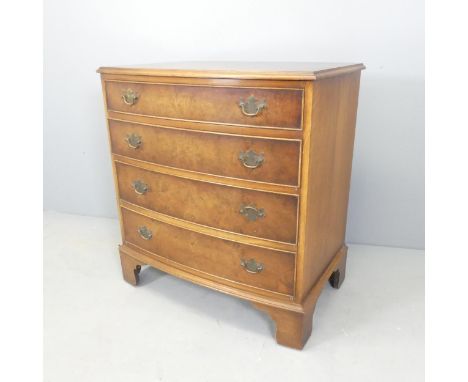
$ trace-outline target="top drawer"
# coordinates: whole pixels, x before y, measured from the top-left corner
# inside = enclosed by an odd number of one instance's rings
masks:
[[[197,85],[152,83],[140,83],[106,80],[105,84],[108,110],[173,119],[180,119],[193,121],[251,126],[297,129],[301,129],[302,123],[303,90],[299,89],[243,88]]]

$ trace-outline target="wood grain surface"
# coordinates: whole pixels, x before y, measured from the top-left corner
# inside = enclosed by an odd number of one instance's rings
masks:
[[[296,243],[297,222],[297,197],[224,186],[157,173],[120,163],[116,164],[121,199],[170,216],[208,226],[251,236],[291,243]],[[251,221],[239,211],[244,206],[250,206],[263,210],[264,216]],[[144,194],[137,194],[134,185],[135,180],[145,184],[148,189]]]
[[[184,265],[213,275],[260,288],[285,294],[292,295],[294,290],[294,255],[241,244],[208,236],[183,229],[142,216],[122,208],[122,216],[124,225],[126,241],[146,250]],[[241,260],[249,260],[253,259],[259,263],[263,264],[264,268],[260,273],[249,273],[241,265]],[[149,240],[142,239],[137,229],[144,226],[152,232],[153,237]]]
[[[263,139],[245,136],[244,137],[229,135],[173,129],[123,122],[109,121],[112,151],[117,154],[141,160],[171,167],[234,178],[238,178],[278,184],[297,185],[299,181],[300,140]],[[264,159],[262,164],[256,168],[246,168],[239,158],[240,154],[250,150],[262,155]],[[125,139],[131,134],[135,134],[141,137],[141,146],[136,149],[131,149]]]
[[[302,115],[302,90],[294,89],[237,88],[205,86],[195,86],[176,84],[159,84],[106,81],[107,104],[109,109],[129,113],[195,121],[216,122],[241,125],[264,126],[297,129],[301,129]],[[265,100],[267,107],[254,116],[244,115],[239,104],[240,100],[247,100],[251,95],[259,100]],[[121,97],[128,88],[139,95],[136,103],[128,106]]]

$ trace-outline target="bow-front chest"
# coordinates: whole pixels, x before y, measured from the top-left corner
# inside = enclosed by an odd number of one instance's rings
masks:
[[[344,241],[360,75],[363,64],[269,63],[177,63],[130,67],[104,67],[97,70],[101,74],[122,236],[120,255],[124,279],[136,286],[141,266],[149,265],[175,276],[249,301],[269,314],[276,324],[276,339],[280,344],[301,349],[310,335],[315,303],[328,280],[334,288],[339,288],[345,276],[346,248]]]

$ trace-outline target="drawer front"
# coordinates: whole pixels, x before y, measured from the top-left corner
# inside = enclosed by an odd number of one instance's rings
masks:
[[[225,186],[177,177],[144,170],[139,168],[116,162],[116,166],[120,197],[126,201],[173,217],[224,230],[277,241],[292,243],[296,243],[297,217],[297,197],[292,195],[276,194]]]
[[[296,129],[301,129],[302,119],[303,91],[299,89],[272,89],[217,87],[164,84],[153,84],[106,81],[107,106],[109,110],[166,118],[239,125],[273,127]]]
[[[295,260],[294,254],[266,249],[237,243],[201,234],[156,221],[122,208],[122,215],[125,237],[125,241],[158,255],[197,270],[229,280],[283,294],[293,295]]]
[[[297,186],[299,178],[300,141],[294,140],[284,140],[234,136],[145,125],[109,120],[112,151],[117,154],[170,167],[233,178],[252,180],[262,182]]]

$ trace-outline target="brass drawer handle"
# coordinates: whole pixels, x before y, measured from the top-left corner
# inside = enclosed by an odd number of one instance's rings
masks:
[[[130,106],[134,105],[137,101],[139,97],[139,95],[131,89],[129,88],[124,91],[122,95],[122,99],[125,104]]]
[[[258,208],[258,210],[255,206],[251,205],[242,205],[239,211],[241,215],[245,216],[249,221],[256,221],[257,219],[265,217],[265,212],[263,208]]]
[[[254,259],[246,260],[242,259],[240,264],[247,272],[252,273],[259,273],[264,269],[264,265],[261,263],[257,263]]]
[[[140,180],[134,180],[132,183],[135,193],[136,193],[139,195],[144,195],[149,189],[148,185],[143,182]]]
[[[265,100],[258,100],[252,95],[245,100],[241,98],[239,102],[239,105],[243,114],[247,116],[252,117],[257,116],[263,109],[267,107],[267,104]]]
[[[138,135],[134,133],[127,135],[127,137],[125,139],[129,147],[133,149],[137,149],[141,146],[142,142],[141,136]]]
[[[139,227],[138,230],[139,235],[145,240],[149,240],[151,239],[153,235],[152,236],[152,231],[147,228],[146,226],[141,226],[143,227]]]
[[[251,150],[249,150],[245,152],[240,151],[238,159],[240,160],[244,167],[254,169],[259,167],[263,164],[264,160],[264,155],[260,153],[261,154],[258,154]]]

